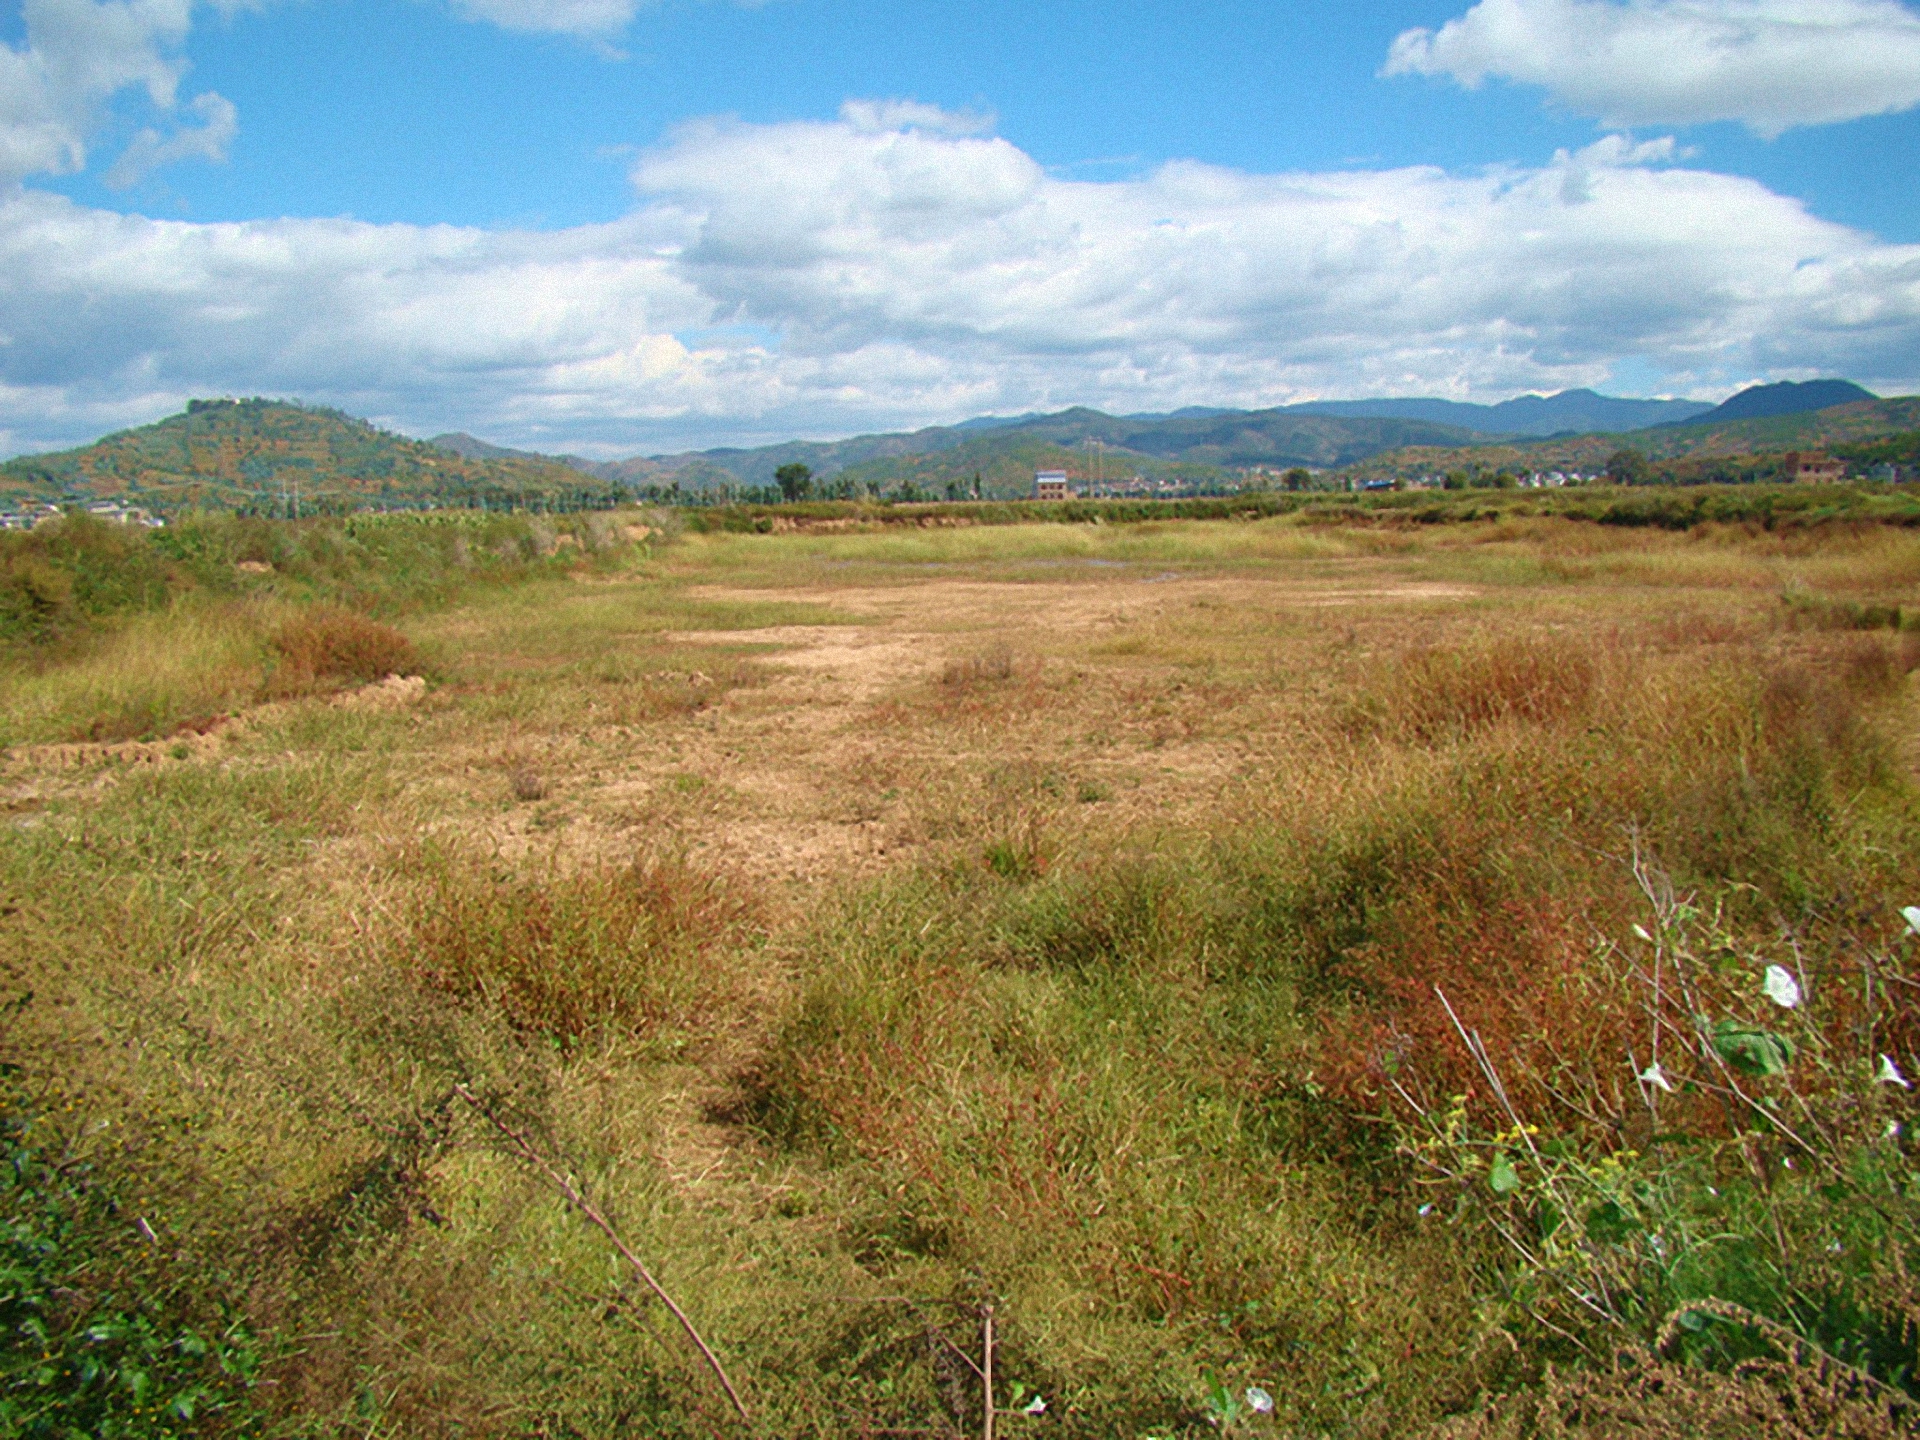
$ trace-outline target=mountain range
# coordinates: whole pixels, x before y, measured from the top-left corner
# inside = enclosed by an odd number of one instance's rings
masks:
[[[1920,430],[1920,397],[1882,401],[1845,381],[1755,387],[1703,412],[1633,431],[1535,437],[1524,431],[1501,435],[1412,415],[1333,415],[1306,405],[1251,411],[1193,408],[1168,414],[1113,416],[1082,407],[1039,416],[993,417],[912,432],[600,462],[511,450],[458,434],[417,441],[331,409],[263,399],[193,401],[184,412],[68,452],[21,457],[0,465],[0,501],[123,499],[165,512],[200,505],[262,510],[354,509],[428,505],[575,506],[678,485],[681,492],[766,487],[779,465],[798,461],[841,494],[1026,496],[1038,469],[1066,469],[1083,478],[1121,480],[1136,475],[1208,485],[1250,469],[1310,468],[1410,474],[1461,467],[1599,469],[1613,449],[1627,443],[1652,458],[1728,455],[1859,442]],[[1617,400],[1580,391],[1521,398],[1479,424],[1546,424],[1602,406],[1635,419],[1661,415],[1674,402]],[[1353,402],[1416,409],[1449,401]]]
[[[727,448],[599,462],[503,449],[461,433],[436,436],[431,442],[470,458],[556,459],[601,479],[637,487],[678,485],[684,492],[771,484],[780,465],[803,463],[820,479],[886,487],[909,481],[932,492],[979,478],[985,493],[1027,493],[1033,468],[1067,468],[1086,475],[1167,477],[1173,467],[1239,470],[1251,467],[1337,469],[1411,447],[1423,450],[1463,449],[1501,440],[1563,435],[1613,434],[1798,412],[1876,398],[1850,381],[1833,380],[1751,387],[1718,406],[1696,401],[1619,398],[1581,389],[1479,405],[1428,398],[1312,402],[1254,411],[1194,407],[1169,413],[1112,416],[1086,407],[1013,417],[982,417],[946,426],[820,442],[795,440],[756,448]]]
[[[1703,401],[1612,398],[1585,388],[1545,396],[1530,394],[1489,406],[1423,398],[1309,402],[1291,407],[1294,412],[1353,417],[1387,417],[1417,419],[1469,429],[1483,434],[1544,436],[1570,432],[1626,432],[1663,423],[1683,423],[1716,408]]]
[[[1616,449],[1631,448],[1652,461],[1700,460],[1854,446],[1920,432],[1920,396],[1861,399],[1817,409],[1741,415],[1751,407],[1765,411],[1789,396],[1762,397],[1758,405],[1737,395],[1725,405],[1681,425],[1664,425],[1627,433],[1490,440],[1472,447],[1414,447],[1378,454],[1354,468],[1356,474],[1402,476],[1477,467],[1489,470],[1598,472]]]

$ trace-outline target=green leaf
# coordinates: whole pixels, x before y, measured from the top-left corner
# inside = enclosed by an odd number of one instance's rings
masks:
[[[1794,1056],[1794,1046],[1787,1037],[1725,1018],[1715,1025],[1712,1032],[1712,1042],[1717,1053],[1733,1068],[1749,1076],[1766,1077],[1783,1075]]]
[[[1539,1220],[1541,1240],[1549,1239],[1559,1230],[1564,1218],[1556,1206],[1551,1201],[1542,1201],[1540,1207]]]
[[[1589,1238],[1602,1244],[1620,1244],[1631,1238],[1634,1233],[1643,1228],[1637,1218],[1614,1202],[1608,1201],[1588,1211],[1584,1219],[1585,1229]]]
[[[1489,1174],[1489,1184],[1496,1193],[1504,1195],[1509,1194],[1520,1188],[1520,1178],[1511,1161],[1505,1154],[1496,1157]]]

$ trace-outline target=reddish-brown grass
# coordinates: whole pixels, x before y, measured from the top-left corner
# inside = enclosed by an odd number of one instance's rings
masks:
[[[270,638],[278,662],[269,683],[272,692],[285,695],[297,694],[339,683],[368,683],[393,675],[410,673],[418,668],[418,661],[409,638],[393,627],[349,611],[318,607],[284,623]]]
[[[428,853],[412,862],[416,883],[404,948],[411,971],[430,987],[495,1009],[517,1028],[572,1044],[607,1026],[642,1036],[670,1028],[699,1029],[715,1024],[715,1006],[733,994],[739,970],[722,962],[721,952],[738,959],[749,946],[755,907],[726,880],[670,860],[638,860],[622,867],[593,867],[539,879],[494,870],[462,854]]]

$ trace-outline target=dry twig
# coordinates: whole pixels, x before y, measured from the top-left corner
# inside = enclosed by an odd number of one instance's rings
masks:
[[[544,1174],[583,1218],[603,1232],[648,1288],[662,1301],[703,1356],[742,1419],[750,1422],[750,1414],[720,1361],[693,1323],[609,1222],[580,1189],[538,1151],[524,1133],[507,1123],[463,1084],[456,1084],[453,1092],[503,1136],[515,1153]]]

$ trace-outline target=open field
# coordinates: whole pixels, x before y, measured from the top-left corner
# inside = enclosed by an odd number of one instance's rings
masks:
[[[0,1432],[335,1436],[954,1435],[983,1433],[982,1324],[990,1306],[1001,1436],[1897,1435],[1915,1424],[1917,961],[1901,907],[1920,903],[1920,530],[1866,523],[1658,528],[1519,514],[1455,524],[1413,514],[678,534],[662,522],[525,541],[489,530],[497,569],[474,581],[373,585],[399,541],[292,585],[300,540],[277,538],[272,582],[198,587],[89,633],[16,646],[0,704],[0,1116],[10,1157]],[[573,1178],[712,1345],[752,1419],[743,1419],[685,1334],[531,1155]]]

